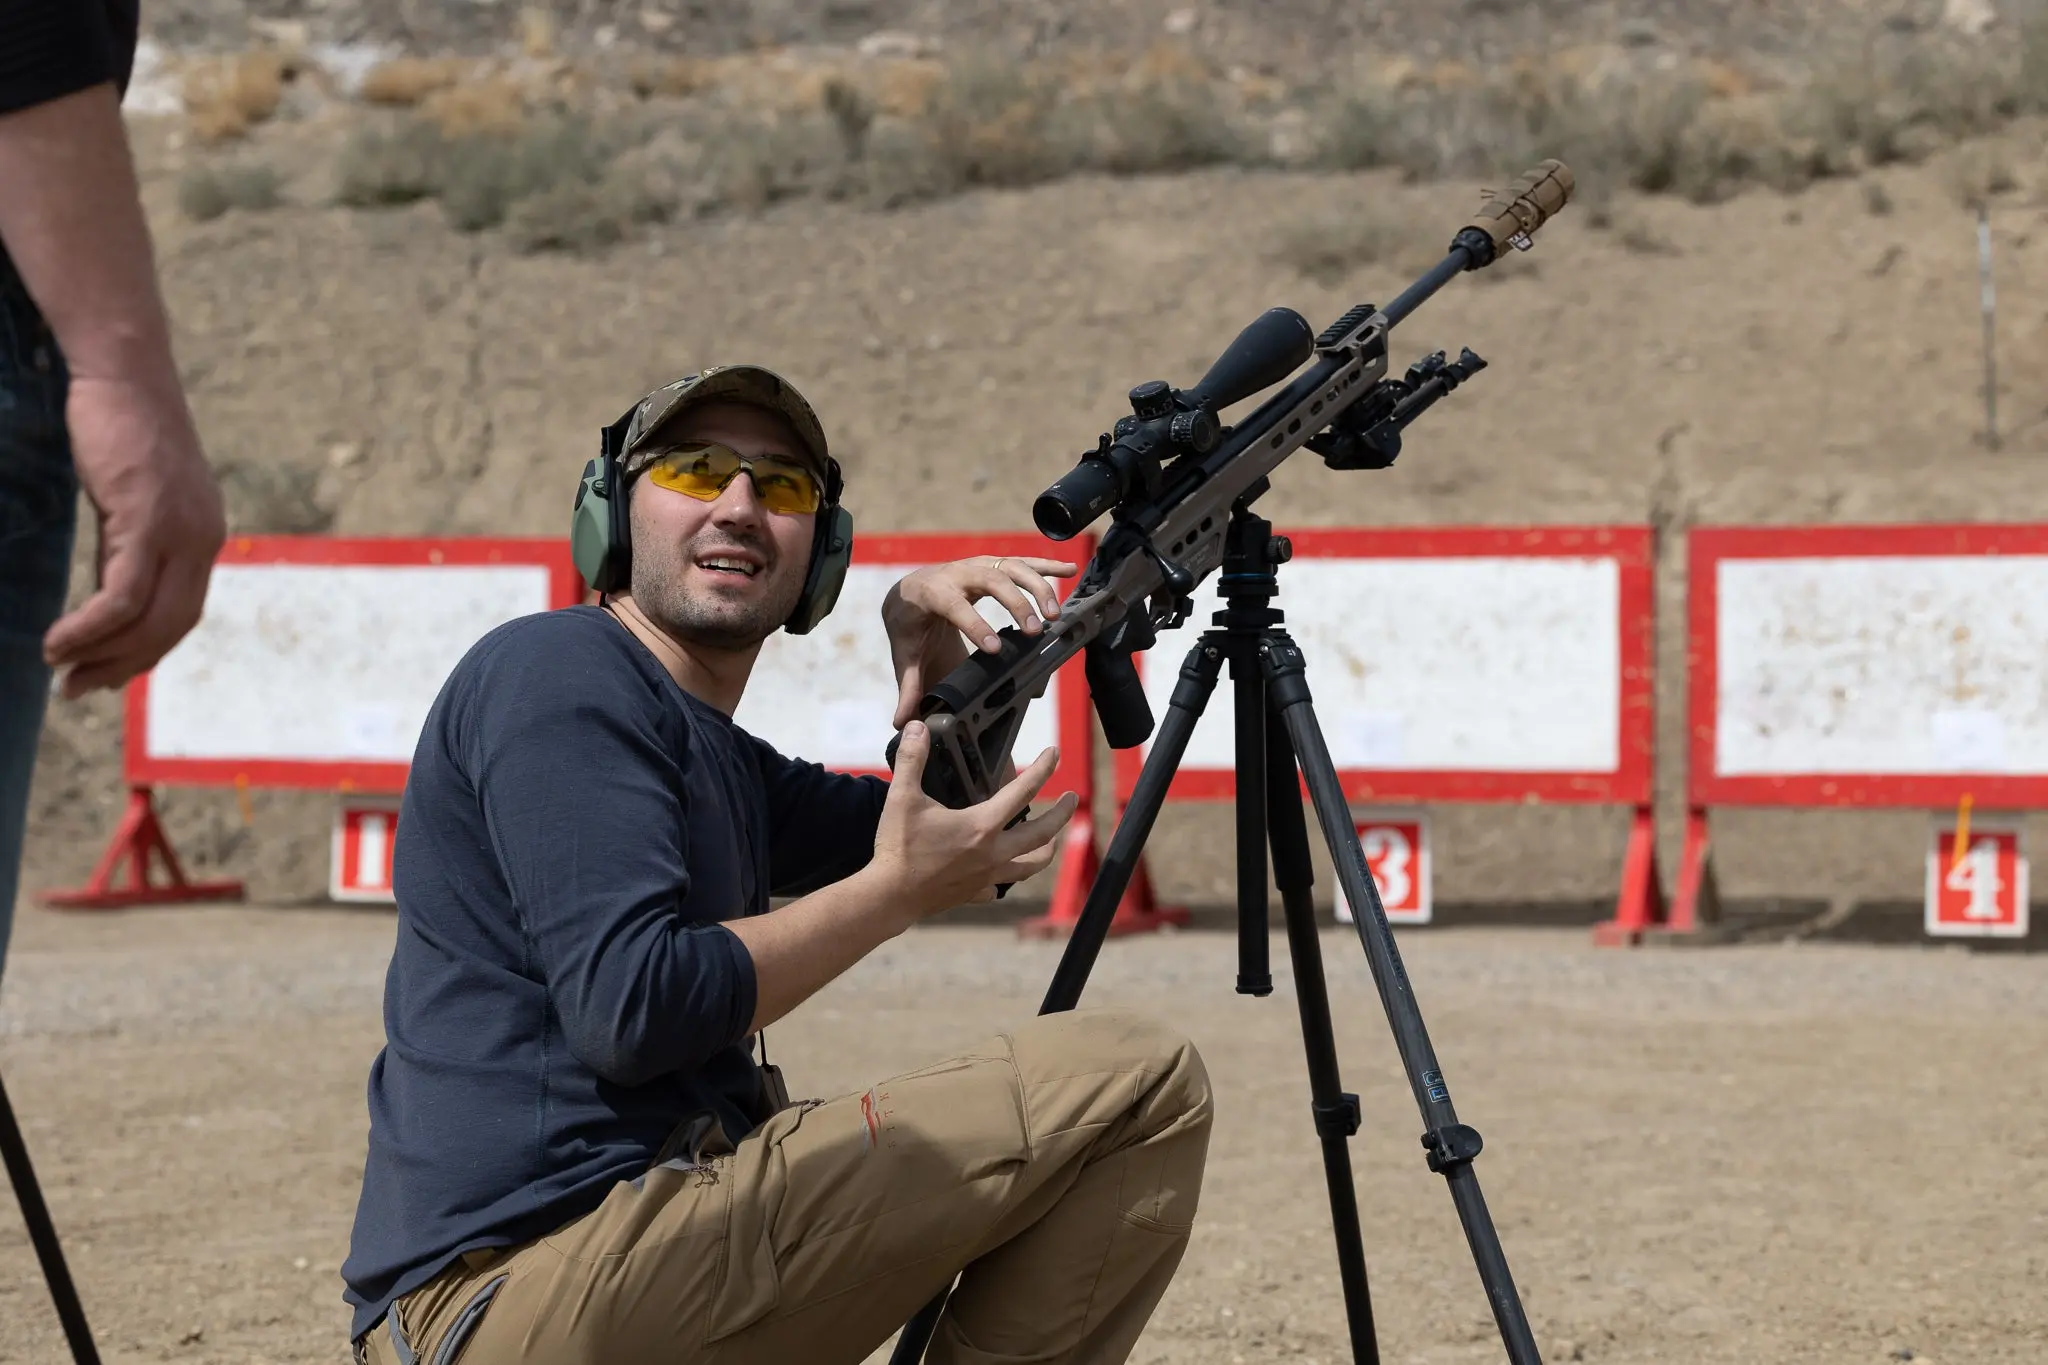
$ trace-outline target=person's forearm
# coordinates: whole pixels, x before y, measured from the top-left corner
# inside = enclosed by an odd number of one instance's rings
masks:
[[[78,378],[175,379],[165,311],[158,287],[151,239],[139,204],[136,178],[114,86],[103,84],[0,116],[0,240],[57,339],[69,371]]]
[[[751,1033],[780,1019],[879,946],[907,929],[916,917],[901,903],[901,897],[862,872],[767,913],[726,922],[726,926],[740,939],[753,961],[756,989],[756,1006]]]

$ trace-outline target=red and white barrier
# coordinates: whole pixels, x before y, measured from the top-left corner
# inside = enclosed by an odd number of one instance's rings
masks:
[[[1925,808],[1935,816],[1928,854],[1925,927],[1930,935],[2025,935],[2025,862],[2012,828],[1996,815],[2048,805],[2048,704],[2042,689],[2043,640],[2048,638],[2048,525],[1696,528],[1689,544],[1689,808],[1669,927],[1689,931],[1711,916],[1716,895],[1707,812],[1714,806]]]
[[[222,550],[202,623],[151,672],[130,685],[126,697],[128,812],[85,887],[44,894],[47,906],[82,909],[242,897],[240,882],[189,882],[157,819],[152,792],[159,784],[329,790],[339,794],[331,843],[329,894],[338,900],[391,901],[391,854],[406,774],[426,715],[450,671],[479,637],[513,617],[577,604],[588,597],[563,540],[279,537],[237,537]],[[840,771],[883,774],[897,688],[878,612],[888,587],[915,567],[981,554],[1043,556],[1087,563],[1092,537],[1057,544],[1032,534],[861,536],[835,614],[808,637],[776,634],[764,645],[735,721],[782,751]],[[1052,919],[1065,920],[1077,909],[1094,872],[1092,720],[1078,657],[1029,709],[1015,751],[1026,759],[1057,742],[1062,758],[1041,799],[1073,791],[1080,799],[1055,880]],[[998,603],[983,603],[988,620],[1009,623]],[[1052,580],[1064,597],[1074,580]],[[153,859],[166,876],[152,881]]]
[[[1618,924],[1649,919],[1659,895],[1652,836],[1653,654],[1652,539],[1647,527],[1592,527],[1287,530],[1294,554],[1279,576],[1286,627],[1305,652],[1314,706],[1349,799],[1370,808],[1443,802],[1610,803],[1633,808],[1617,906]],[[1167,799],[1225,801],[1234,797],[1234,714],[1227,672],[1198,723]],[[1362,842],[1371,831],[1380,861],[1399,854],[1411,884],[1393,889],[1388,865],[1376,874],[1382,890],[1406,889],[1394,916],[1415,923],[1429,916],[1427,825],[1389,810],[1357,820]],[[1181,627],[1163,634],[1139,664],[1156,718],[1164,714],[1186,652],[1220,607],[1214,575],[1197,588],[1194,611]],[[1130,799],[1147,749],[1142,747],[1116,755],[1118,805]]]
[[[1606,943],[1699,927],[1715,894],[1707,813],[1714,806],[1920,807],[1935,814],[1927,860],[1927,933],[2010,937],[2027,933],[2027,862],[2008,814],[2048,804],[2048,707],[2037,679],[2048,626],[2048,525],[1694,529],[1690,537],[1687,819],[1683,853],[1670,906],[1662,898],[1653,842],[1652,538],[1647,528],[1616,526],[1295,531],[1280,604],[1309,661],[1309,682],[1366,854],[1396,921],[1425,922],[1431,913],[1430,803],[1609,803],[1633,808],[1615,915],[1597,934]],[[234,537],[220,557],[204,621],[126,695],[128,810],[86,885],[42,897],[51,906],[86,908],[240,897],[240,883],[188,881],[157,819],[152,792],[160,784],[333,790],[338,796],[330,890],[339,898],[389,899],[389,850],[413,743],[447,672],[482,633],[516,616],[586,600],[562,539]],[[975,554],[1044,554],[1085,563],[1095,544],[1008,533],[863,536],[837,614],[811,637],[770,637],[737,719],[781,750],[845,771],[881,773],[896,689],[877,615],[886,588],[910,568]],[[1079,658],[1029,711],[1018,754],[1059,743],[1063,760],[1046,792],[1081,796],[1046,914],[1024,928],[1052,934],[1070,928],[1100,863],[1092,822],[1094,722]],[[1233,797],[1233,723],[1226,676],[1196,731],[1168,799],[1216,801]],[[1138,660],[1156,715],[1164,712],[1182,657],[1218,607],[1214,576],[1198,587],[1194,614]],[[1115,927],[1125,933],[1185,918],[1156,904],[1142,863]],[[1128,801],[1143,750],[1116,754],[1113,798]]]
[[[129,790],[128,811],[85,887],[44,894],[42,903],[59,908],[87,909],[242,897],[240,882],[187,880],[154,810],[153,789],[159,785],[326,789],[349,795],[384,794],[363,808],[387,814],[391,830],[418,733],[446,675],[476,639],[508,619],[580,601],[582,587],[563,539],[231,537],[217,560],[202,621],[151,671],[127,688],[124,774]],[[383,868],[355,869],[344,892],[388,900],[390,839],[382,841]],[[350,836],[345,810],[337,810],[336,853]],[[152,861],[161,862],[167,881],[152,881]]]

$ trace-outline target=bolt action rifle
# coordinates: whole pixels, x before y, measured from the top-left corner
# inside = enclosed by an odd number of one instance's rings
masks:
[[[1040,698],[1058,670],[1085,649],[1085,677],[1107,741],[1115,750],[1136,747],[1150,736],[1154,720],[1132,658],[1186,619],[1196,585],[1222,564],[1230,514],[1265,491],[1270,473],[1303,445],[1316,451],[1333,470],[1384,469],[1399,457],[1404,427],[1486,365],[1467,347],[1455,361],[1440,352],[1422,358],[1398,378],[1387,377],[1391,330],[1458,274],[1491,265],[1503,247],[1528,250],[1533,232],[1567,203],[1575,181],[1564,163],[1549,159],[1498,195],[1488,192],[1482,210],[1458,232],[1446,256],[1384,308],[1358,303],[1318,335],[1297,311],[1277,306],[1247,326],[1192,389],[1176,389],[1157,379],[1130,390],[1131,412],[1035,501],[1032,515],[1039,530],[1053,540],[1069,540],[1108,511],[1114,520],[1059,614],[1033,637],[1012,624],[999,631],[1000,651],[975,654],[926,693],[918,709],[933,741],[922,785],[933,798],[957,810],[989,799],[1002,759],[1011,753],[1029,703]],[[1316,363],[1231,429],[1220,424],[1220,412],[1284,380],[1312,356]],[[898,744],[892,740],[886,756],[893,769]]]
[[[1039,1012],[1074,1009],[1190,736],[1226,664],[1235,686],[1240,994],[1271,994],[1267,860],[1281,896],[1303,1030],[1315,1129],[1322,1147],[1353,1362],[1378,1365],[1379,1356],[1347,1141],[1363,1122],[1358,1096],[1342,1089],[1312,898],[1311,856],[1299,784],[1305,780],[1423,1120],[1428,1167],[1446,1179],[1511,1365],[1541,1365],[1536,1344],[1472,1167],[1483,1146],[1479,1132],[1458,1118],[1352,823],[1341,781],[1314,714],[1302,651],[1284,628],[1277,573],[1292,549],[1252,508],[1278,464],[1305,445],[1338,470],[1389,468],[1399,455],[1405,426],[1485,365],[1467,348],[1454,362],[1438,351],[1390,379],[1386,347],[1391,329],[1457,274],[1494,263],[1502,246],[1528,250],[1533,232],[1568,201],[1574,180],[1563,163],[1548,160],[1497,197],[1457,233],[1445,258],[1384,308],[1360,303],[1317,335],[1296,311],[1275,307],[1247,327],[1191,390],[1153,381],[1130,390],[1131,413],[1034,503],[1034,522],[1051,539],[1070,539],[1107,512],[1113,522],[1058,616],[1035,637],[1006,626],[998,653],[974,655],[922,698],[920,712],[934,740],[922,787],[954,809],[986,801],[1030,703],[1080,650],[1093,703],[1112,748],[1137,747],[1153,734],[1153,715],[1132,658],[1190,615],[1195,586],[1218,568],[1222,609],[1187,653],[1160,733],[1133,789]],[[891,1365],[920,1362],[949,1300],[945,1289],[903,1327]],[[1219,414],[1284,380],[1312,358],[1314,363],[1229,430]]]

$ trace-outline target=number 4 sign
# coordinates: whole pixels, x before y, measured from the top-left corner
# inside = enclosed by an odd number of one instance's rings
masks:
[[[1373,814],[1354,822],[1368,869],[1372,872],[1388,922],[1396,924],[1427,924],[1431,918],[1431,870],[1427,814],[1418,812]],[[1338,923],[1354,923],[1355,913],[1340,884],[1336,894],[1334,910]]]
[[[1928,936],[1995,937],[2025,937],[2028,931],[2028,870],[2017,827],[1973,820],[1967,830],[1968,847],[1957,857],[1957,830],[1953,817],[1938,818],[1928,853],[1924,929]]]

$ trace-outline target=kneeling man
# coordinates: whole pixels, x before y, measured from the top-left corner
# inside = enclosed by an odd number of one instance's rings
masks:
[[[763,640],[785,624],[806,630],[832,595],[840,472],[809,404],[773,372],[734,365],[676,381],[641,400],[624,426],[615,468],[585,479],[577,562],[605,600],[508,622],[475,644],[445,683],[419,738],[394,847],[398,933],[384,1001],[387,1042],[370,1071],[368,1157],[345,1276],[356,1360],[384,1365],[724,1363],[858,1365],[936,1292],[961,1277],[927,1358],[943,1364],[1125,1361],[1182,1256],[1196,1209],[1212,1112],[1205,1069],[1186,1039],[1124,1010],[1053,1014],[838,1099],[790,1105],[754,1037],[877,947],[925,918],[1046,868],[1073,798],[1016,823],[1054,768],[1044,753],[981,806],[954,812],[920,791],[929,735],[913,718],[920,696],[989,634],[974,603],[992,597],[1030,632],[1059,610],[1050,577],[1075,572],[1056,560],[982,558],[919,569],[893,587],[882,614],[900,690],[895,780],[847,777],[778,753],[731,720]]]

